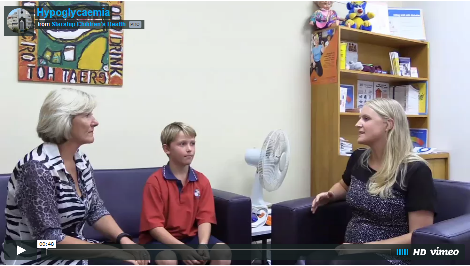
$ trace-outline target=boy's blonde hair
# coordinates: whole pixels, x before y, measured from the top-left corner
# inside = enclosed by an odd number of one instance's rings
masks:
[[[161,135],[161,139],[162,145],[166,145],[169,146],[171,142],[173,142],[176,138],[179,133],[179,132],[183,132],[186,135],[192,137],[196,137],[197,135],[195,130],[190,126],[182,122],[173,122],[165,127],[162,132]]]

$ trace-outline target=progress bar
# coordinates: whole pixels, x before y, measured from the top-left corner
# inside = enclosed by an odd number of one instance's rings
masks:
[[[242,251],[255,250],[278,251],[288,250],[297,251],[307,251],[311,250],[318,251],[391,251],[391,249],[237,249],[233,248],[235,249],[215,249],[218,250],[226,250],[231,251],[238,250]],[[84,250],[91,251],[116,251],[121,250],[138,251],[139,249],[81,249],[57,249],[53,248],[53,250],[59,250],[64,251],[71,250],[69,251],[79,250],[86,251]],[[165,250],[185,251],[196,250],[192,248],[191,249],[163,249]],[[141,249],[139,250],[164,250],[162,249]]]

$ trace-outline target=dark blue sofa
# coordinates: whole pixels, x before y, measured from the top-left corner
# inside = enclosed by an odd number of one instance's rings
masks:
[[[100,195],[109,211],[122,229],[133,236],[137,242],[139,232],[143,187],[150,175],[159,168],[140,168],[138,169],[96,170],[94,172],[98,190]],[[228,244],[251,244],[251,198],[224,191],[213,189],[215,203],[216,215],[218,224],[212,227],[212,234],[216,237]],[[4,214],[0,216],[0,241],[4,242],[6,223],[4,213],[6,203],[7,185],[11,174],[0,174],[0,210]],[[102,235],[89,226],[85,225],[84,233],[85,237],[100,240],[105,240]],[[250,262],[244,261],[235,262],[234,260],[233,264],[241,263],[245,264]]]
[[[344,236],[347,224],[351,217],[351,213],[345,201],[334,202],[319,208],[315,214],[311,214],[311,205],[314,198],[308,197],[276,203],[272,207],[272,220],[273,224],[271,244],[340,244],[344,242]],[[427,264],[470,265],[470,183],[435,179],[435,186],[438,194],[437,209],[434,225],[416,230],[412,235],[412,244],[465,244],[465,251],[466,257],[465,261],[459,260],[413,261],[414,265],[421,263]],[[295,264],[296,261],[287,261],[273,260],[273,264]]]

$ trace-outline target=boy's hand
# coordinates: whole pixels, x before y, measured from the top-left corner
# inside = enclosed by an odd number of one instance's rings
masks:
[[[150,262],[150,256],[147,250],[142,246],[137,244],[128,238],[124,238],[121,240],[121,244],[124,244],[127,252],[132,254],[135,258],[138,265],[148,265]]]
[[[200,244],[197,251],[200,256],[201,256],[203,260],[201,262],[202,264],[206,264],[210,259],[210,255],[208,247],[206,244]]]
[[[181,250],[177,252],[180,254],[181,258],[186,265],[198,265],[202,264],[201,261],[203,261],[202,257],[200,256],[196,250],[191,248],[191,247],[188,246],[184,248],[186,250]]]

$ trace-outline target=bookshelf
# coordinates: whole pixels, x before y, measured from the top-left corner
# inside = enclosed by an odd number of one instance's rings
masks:
[[[357,108],[357,101],[358,91],[357,84],[358,80],[389,83],[390,89],[394,86],[411,84],[416,82],[427,83],[427,112],[418,114],[407,115],[410,128],[424,128],[429,130],[430,107],[429,100],[430,89],[429,64],[429,44],[426,42],[370,32],[340,26],[313,32],[312,42],[316,42],[314,36],[318,37],[319,42],[328,40],[328,45],[322,53],[320,63],[323,69],[319,71],[311,65],[311,190],[312,196],[329,189],[334,184],[340,180],[350,156],[340,155],[340,136],[353,145],[353,150],[362,147],[357,143],[358,131],[355,125],[359,118],[359,113],[349,112],[340,112],[340,84],[354,85],[354,107]],[[380,65],[384,71],[391,74],[391,67],[389,52],[398,52],[400,57],[410,57],[412,66],[418,69],[419,77],[410,77],[353,70],[341,69],[340,64],[340,42],[353,42],[358,44],[358,61],[364,64]],[[449,153],[438,153],[436,154],[421,155],[430,163],[434,178],[443,179],[448,179],[449,175],[448,165]],[[428,146],[432,146],[428,134]],[[323,37],[329,35],[327,40]]]

